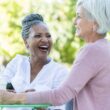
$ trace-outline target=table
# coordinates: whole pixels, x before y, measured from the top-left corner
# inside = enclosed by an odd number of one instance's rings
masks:
[[[50,106],[49,104],[28,104],[30,105],[24,104],[14,104],[12,105],[0,105],[0,108],[16,108],[21,107],[22,108],[26,107],[27,108],[33,108],[33,109],[34,110],[34,108],[42,108],[46,108]]]

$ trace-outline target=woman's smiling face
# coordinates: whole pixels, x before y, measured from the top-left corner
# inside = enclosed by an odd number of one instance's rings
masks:
[[[78,6],[77,9],[76,14],[77,14],[76,18],[74,22],[76,29],[76,35],[84,39],[85,39],[90,36],[93,32],[93,26],[94,22],[92,20],[88,20],[85,15],[85,10],[80,6]]]
[[[44,56],[46,59],[51,49],[52,45],[52,40],[51,35],[47,26],[45,23],[41,23],[33,25],[30,29],[29,37],[26,39],[26,43],[25,43],[27,48],[28,48],[29,51],[32,56],[35,56],[39,58],[43,58]]]

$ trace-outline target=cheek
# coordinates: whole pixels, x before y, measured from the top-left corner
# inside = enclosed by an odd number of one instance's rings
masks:
[[[85,28],[84,26],[86,32],[91,34],[93,31],[93,26],[90,24],[86,25],[85,24]]]
[[[52,39],[48,39],[50,40],[48,41],[50,46],[51,48],[53,44]]]
[[[52,40],[49,40],[49,47],[48,54],[49,54],[52,48],[53,44]]]
[[[54,42],[50,41],[50,45],[52,48],[53,43]]]
[[[37,42],[35,41],[31,41],[29,46],[30,46],[31,49],[33,49],[37,48]]]
[[[87,31],[88,32],[92,30],[92,28],[91,24],[86,21],[84,22],[80,22],[79,24],[79,28],[83,31]]]
[[[78,25],[80,28],[84,28],[86,23],[82,22],[84,21],[80,21],[79,20]]]

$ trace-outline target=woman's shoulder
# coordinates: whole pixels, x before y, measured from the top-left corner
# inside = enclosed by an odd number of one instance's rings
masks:
[[[97,40],[97,41],[93,43],[89,43],[84,46],[84,49],[87,50],[98,50],[96,51],[100,50],[104,50],[104,47],[108,45],[108,43],[106,39],[99,39],[101,40]]]
[[[28,59],[30,57],[23,55],[18,54],[13,58],[18,60],[21,59]]]
[[[78,55],[79,57],[78,58],[83,58],[83,57],[90,58],[90,57],[97,57],[99,59],[100,58],[100,59],[107,55],[108,52],[110,53],[109,51],[110,51],[110,49],[107,49],[108,47],[107,47],[107,44],[103,42],[99,41],[93,43],[89,43],[87,44],[80,50],[79,55]],[[109,51],[108,50],[109,50]]]
[[[82,50],[90,53],[95,52],[97,53],[98,51],[100,54],[101,50],[105,49],[103,47],[103,46],[97,43],[88,43],[90,44],[86,44],[83,48]]]
[[[21,61],[22,60],[27,60],[28,58],[28,57],[23,55],[17,54],[12,60],[12,61],[17,62]]]

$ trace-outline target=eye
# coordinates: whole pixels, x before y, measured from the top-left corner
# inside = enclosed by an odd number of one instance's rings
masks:
[[[38,34],[39,35],[35,35],[34,38],[40,38],[42,36]]]
[[[51,35],[47,35],[47,38],[51,38]]]
[[[77,19],[81,18],[81,16],[77,15],[76,17]]]

